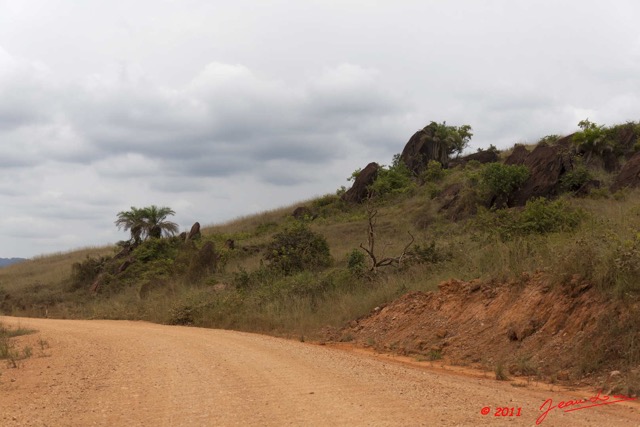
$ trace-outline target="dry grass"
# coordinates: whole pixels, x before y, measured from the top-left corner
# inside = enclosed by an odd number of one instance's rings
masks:
[[[286,217],[290,216],[294,209],[299,206],[309,204],[313,199],[298,202],[293,204],[262,212],[239,217],[219,224],[211,224],[207,225],[202,228],[202,234],[206,236],[216,234],[221,234],[230,235],[247,232],[265,224],[276,223],[282,222]]]
[[[8,366],[15,368],[18,366],[17,361],[30,357],[32,354],[32,348],[27,346],[21,350],[17,349],[11,339],[20,336],[34,333],[36,331],[19,327],[15,329],[9,329],[0,323],[0,359],[6,359],[8,362]]]
[[[237,291],[234,286],[235,275],[242,271],[253,272],[261,268],[264,254],[234,251],[223,270],[201,282],[189,283],[183,278],[168,278],[163,286],[142,295],[139,283],[118,293],[94,297],[85,292],[65,295],[62,284],[69,278],[72,264],[93,256],[113,254],[113,247],[93,248],[43,257],[0,269],[0,290],[34,303],[34,307],[15,314],[43,315],[43,306],[49,307],[49,316],[68,317],[138,319],[170,323],[174,321],[176,313],[191,313],[194,324],[275,333],[286,335],[311,337],[325,326],[338,327],[409,290],[429,291],[437,288],[438,283],[453,278],[465,280],[480,278],[499,281],[518,278],[523,272],[544,271],[560,280],[576,273],[600,282],[599,287],[605,291],[620,285],[609,276],[612,255],[617,244],[633,238],[640,230],[640,190],[624,192],[625,197],[604,200],[567,198],[569,203],[586,211],[588,215],[577,231],[525,236],[504,240],[490,230],[483,234],[474,228],[473,221],[451,222],[438,213],[439,202],[432,200],[432,191],[466,179],[462,172],[448,171],[442,181],[419,187],[409,194],[399,195],[378,207],[377,251],[380,256],[397,256],[409,241],[409,231],[422,246],[435,241],[439,251],[450,254],[449,260],[438,264],[421,264],[385,269],[373,280],[351,276],[347,268],[347,254],[367,242],[367,215],[363,206],[342,207],[326,217],[321,216],[308,224],[310,228],[327,239],[334,262],[331,268],[321,272],[289,278],[268,278],[269,282],[245,292]],[[316,198],[287,206],[203,228],[205,238],[214,240],[218,249],[227,238],[234,239],[238,247],[265,246],[275,234],[283,230],[292,222],[291,213],[299,205],[316,206]],[[304,287],[320,285],[324,281],[332,284],[317,295]],[[43,295],[32,287],[36,284],[47,286],[51,295]],[[226,284],[226,291],[213,291],[213,285]],[[287,293],[292,286],[303,290],[298,293]]]
[[[38,256],[26,261],[8,266],[0,269],[0,287],[7,292],[12,292],[36,284],[49,285],[58,284],[69,278],[73,263],[82,261],[88,257],[92,257],[113,254],[114,250],[114,246],[105,246],[103,247],[92,247],[66,252]]]

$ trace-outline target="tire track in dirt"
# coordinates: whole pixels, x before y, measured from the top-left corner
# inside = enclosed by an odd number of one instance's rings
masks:
[[[38,329],[38,334],[19,338],[25,343],[41,337],[49,342],[48,357],[35,356],[22,362],[19,369],[0,368],[0,426],[229,426],[252,425],[421,426],[534,425],[544,399],[553,398],[554,402],[580,397],[574,393],[526,389],[490,379],[469,377],[387,361],[373,357],[316,345],[239,332],[159,325],[142,322],[4,318],[0,322]],[[640,425],[639,405],[634,401],[566,413],[559,410],[549,413],[542,426],[601,426]],[[497,406],[522,407],[521,417],[493,417]],[[485,406],[493,408],[490,415],[484,416],[479,412]]]

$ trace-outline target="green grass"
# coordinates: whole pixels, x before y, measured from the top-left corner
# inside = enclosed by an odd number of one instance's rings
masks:
[[[0,360],[7,360],[10,367],[17,367],[17,361],[26,358],[31,357],[32,353],[32,348],[26,345],[21,351],[15,348],[14,342],[10,339],[20,336],[34,333],[36,331],[20,327],[13,329],[6,328],[4,325],[0,324]]]

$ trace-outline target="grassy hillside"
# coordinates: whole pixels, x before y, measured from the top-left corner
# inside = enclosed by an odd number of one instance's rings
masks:
[[[432,163],[416,178],[397,161],[383,169],[372,187],[375,195],[365,203],[347,203],[339,196],[344,190],[298,204],[203,228],[200,238],[187,242],[179,238],[148,239],[123,258],[115,257],[120,247],[94,248],[48,256],[0,269],[0,309],[4,314],[80,318],[142,319],[155,322],[258,331],[303,338],[321,336],[330,328],[338,328],[411,290],[430,291],[446,279],[479,280],[489,284],[518,283],[519,279],[533,273],[552,287],[568,287],[585,282],[610,301],[636,301],[640,286],[640,189],[624,189],[613,193],[608,190],[618,171],[605,172],[596,152],[590,163],[574,152],[572,169],[563,175],[561,194],[548,199],[531,198],[524,206],[508,207],[508,196],[522,186],[529,173],[521,168],[502,164],[512,150],[498,154],[499,163],[481,164],[474,160],[446,170]],[[372,269],[372,260],[364,249],[370,249],[370,230],[374,233],[375,245],[372,251],[378,261],[387,259],[390,265]],[[307,206],[309,215],[296,219],[291,214],[297,206]],[[585,191],[576,190],[595,178],[600,184]],[[323,241],[329,249],[330,260],[325,257]],[[639,352],[628,352],[629,361]]]

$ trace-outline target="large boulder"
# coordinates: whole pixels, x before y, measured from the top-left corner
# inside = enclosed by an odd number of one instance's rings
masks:
[[[348,202],[357,203],[361,203],[369,197],[369,191],[368,187],[375,181],[380,167],[377,163],[373,162],[367,165],[357,176],[351,188],[343,194],[342,199]]]
[[[439,162],[446,167],[448,166],[448,153],[446,147],[440,142],[434,139],[437,126],[436,122],[431,124],[416,132],[410,139],[405,146],[400,157],[403,162],[413,173],[417,175],[424,170],[429,161],[434,160]]]
[[[305,206],[299,206],[293,211],[292,215],[295,219],[300,220],[312,220],[318,217],[314,214],[311,209]]]
[[[557,195],[560,191],[562,176],[573,168],[570,153],[565,147],[557,145],[551,146],[544,144],[540,144],[527,156],[522,164],[528,168],[530,172],[530,176],[520,189],[518,190],[509,197],[509,206],[524,206],[528,200],[538,197],[544,197],[548,198]]]
[[[511,154],[506,158],[505,163],[507,165],[521,165],[525,163],[525,161],[529,154],[529,152],[525,146],[520,144],[515,145]]]
[[[201,237],[200,226],[199,222],[195,222],[191,228],[191,229],[186,238],[186,240],[192,240],[197,239]]]
[[[627,123],[623,125],[616,126],[612,136],[615,143],[624,154],[628,153],[633,151],[633,147],[640,137],[639,131],[640,130],[635,123]]]
[[[614,192],[627,187],[636,187],[640,186],[640,152],[637,152],[627,161],[616,178],[610,189]]]
[[[606,151],[602,153],[602,157],[603,167],[605,171],[611,173],[620,170],[620,163],[618,157],[612,149]]]

